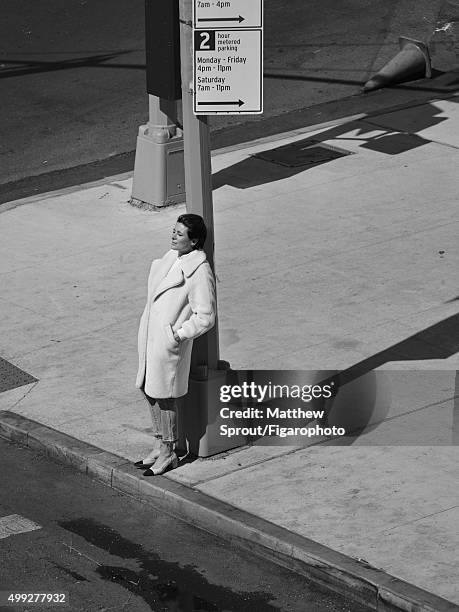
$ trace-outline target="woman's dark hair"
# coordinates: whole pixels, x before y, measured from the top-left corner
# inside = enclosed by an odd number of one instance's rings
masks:
[[[207,234],[207,230],[206,226],[202,217],[196,214],[189,213],[178,216],[177,222],[182,224],[187,227],[188,234],[189,240],[197,240],[196,244],[193,247],[195,250],[203,248],[206,238]]]

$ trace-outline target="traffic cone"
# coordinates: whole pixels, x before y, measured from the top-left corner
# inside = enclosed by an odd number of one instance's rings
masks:
[[[393,58],[374,76],[370,80],[366,82],[363,88],[364,92],[372,91],[384,87],[388,85],[402,82],[423,76],[429,78],[431,77],[431,64],[429,52],[427,46],[422,42],[412,39],[404,37],[399,38],[400,49],[399,53]]]

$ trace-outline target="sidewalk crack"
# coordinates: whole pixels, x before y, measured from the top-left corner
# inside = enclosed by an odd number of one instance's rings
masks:
[[[454,505],[454,506],[423,516],[413,520],[402,523],[391,528],[386,530],[382,530],[374,533],[378,534],[387,534],[403,526],[410,525],[428,518],[444,513],[456,508],[459,508],[459,505]]]
[[[19,403],[23,401],[34,388],[38,385],[39,381],[34,382],[36,383],[32,383],[32,386],[25,392],[23,396],[16,401],[11,407],[10,410],[14,409]]]
[[[198,480],[193,482],[191,486],[196,487],[200,485],[208,483],[233,474],[237,472],[252,468],[270,461],[286,457],[291,455],[308,447],[296,447],[291,450],[287,452],[283,453],[270,457],[266,457],[262,459],[256,460],[246,465],[242,465],[237,467],[232,468],[225,472],[209,478],[205,479]]]

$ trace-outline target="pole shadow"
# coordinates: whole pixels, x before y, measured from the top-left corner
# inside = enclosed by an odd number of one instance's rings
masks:
[[[344,389],[345,401],[341,400],[338,406],[334,406],[335,397],[326,405],[326,414],[323,422],[324,426],[346,424],[346,435],[324,443],[339,446],[350,446],[363,434],[378,426],[387,416],[390,404],[390,390],[383,388],[382,379],[376,369],[385,364],[401,361],[415,361],[435,359],[447,359],[459,352],[459,313],[447,318],[332,376],[326,382],[333,380],[337,390]],[[459,378],[456,372],[453,402],[452,437],[451,444],[456,445],[459,440]]]
[[[344,385],[389,362],[429,360],[434,359],[446,359],[459,352],[459,312],[425,329],[354,365],[340,372],[338,376],[340,385]]]

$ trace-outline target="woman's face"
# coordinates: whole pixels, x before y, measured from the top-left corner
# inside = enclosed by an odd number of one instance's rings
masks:
[[[181,223],[177,222],[172,232],[171,248],[178,251],[178,255],[182,255],[191,252],[196,241],[197,240],[190,240],[188,236],[188,228]]]

